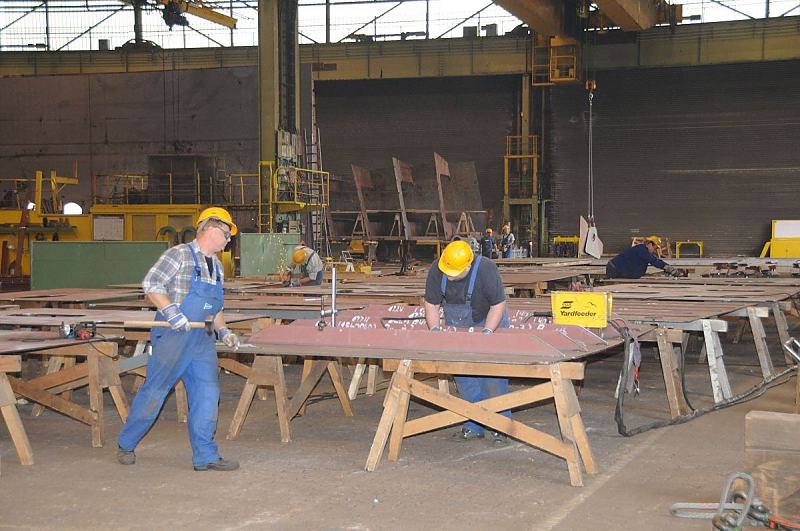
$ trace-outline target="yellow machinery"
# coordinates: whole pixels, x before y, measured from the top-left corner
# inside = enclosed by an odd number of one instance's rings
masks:
[[[580,242],[580,236],[557,236],[552,239],[550,251],[550,256],[563,257],[578,257],[578,249]]]
[[[770,240],[766,242],[760,254],[760,257],[767,257],[767,253],[772,258],[800,258],[800,220],[772,220],[772,236]]]
[[[2,245],[1,275],[30,275],[29,246],[31,239],[78,241],[104,240],[109,241],[142,241],[165,240],[173,244],[189,241],[193,238],[197,216],[209,203],[229,209],[242,226],[264,232],[276,231],[281,214],[315,211],[317,222],[322,222],[320,212],[329,204],[329,172],[276,165],[271,162],[261,162],[257,173],[224,174],[222,197],[200,196],[201,182],[198,174],[191,186],[194,191],[183,189],[187,184],[170,175],[131,174],[95,175],[92,182],[92,207],[88,213],[77,215],[62,215],[62,196],[67,185],[78,185],[77,167],[73,168],[73,177],[62,177],[52,170],[47,178],[38,170],[34,180],[23,178],[0,179],[0,192],[3,203],[0,207],[0,241]],[[222,253],[227,275],[233,274],[233,256]],[[147,193],[157,189],[158,204],[149,203]],[[23,249],[21,261],[16,258],[19,246]],[[295,222],[290,228],[299,232],[299,223]]]
[[[532,86],[549,86],[560,84],[574,83],[580,81],[580,46],[575,40],[568,37],[550,37],[536,34],[533,46],[531,73]]]
[[[88,214],[74,215],[63,215],[62,210],[61,194],[66,186],[77,184],[77,176],[67,177],[59,176],[53,170],[46,179],[42,171],[37,171],[33,180],[25,178],[0,179],[0,186],[3,190],[2,207],[0,207],[0,243],[2,250],[0,261],[0,275],[18,276],[30,274],[29,248],[31,240],[91,240],[91,219]],[[77,168],[73,168],[73,173],[77,174]]]

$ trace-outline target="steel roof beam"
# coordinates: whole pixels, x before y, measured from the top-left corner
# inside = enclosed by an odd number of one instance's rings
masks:
[[[518,18],[528,24],[533,30],[542,35],[559,35],[563,33],[563,11],[564,5],[562,1],[558,0],[497,0],[496,3]]]
[[[657,2],[650,0],[594,0],[601,12],[626,31],[639,31],[650,28],[656,25],[657,21]]]

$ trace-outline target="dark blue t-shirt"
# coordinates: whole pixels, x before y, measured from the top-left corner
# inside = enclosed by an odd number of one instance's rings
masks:
[[[503,283],[497,266],[492,260],[482,259],[476,276],[471,303],[473,321],[477,323],[485,320],[490,307],[506,300]],[[440,305],[444,303],[441,291],[441,285],[443,273],[438,269],[438,258],[432,264],[427,276],[425,299],[429,304]],[[455,304],[464,304],[466,300],[466,294],[471,272],[463,279],[456,281],[447,280],[445,297],[448,303]]]
[[[484,236],[481,240],[481,255],[487,258],[492,258],[492,253],[494,246],[494,239],[490,236]]]

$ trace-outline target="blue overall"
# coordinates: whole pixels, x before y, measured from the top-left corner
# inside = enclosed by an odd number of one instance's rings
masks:
[[[504,234],[502,238],[502,258],[511,258],[512,252],[512,244],[510,243],[510,239],[511,233],[507,234]]]
[[[473,403],[508,393],[509,389],[509,382],[507,378],[478,377],[466,376],[455,376],[459,391],[463,398],[469,402]],[[482,258],[478,256],[473,264],[469,278],[465,304],[451,304],[444,300],[443,306],[446,325],[460,328],[479,327],[483,328],[485,320],[480,322],[473,322],[471,301],[478,269]],[[485,429],[471,420],[463,425],[467,430],[482,433]],[[498,328],[509,328],[509,322],[507,307]],[[443,297],[445,296],[447,276],[442,275],[441,292]],[[499,413],[511,419],[511,412],[507,410]]]
[[[307,267],[315,253],[311,253],[305,263],[300,267],[303,278],[309,277]],[[308,283],[307,285],[321,285],[324,277],[324,270],[320,270],[317,274],[313,281]]]
[[[193,450],[193,466],[202,466],[220,459],[214,435],[216,429],[219,397],[218,363],[214,337],[208,335],[204,328],[193,328],[188,332],[183,330],[175,331],[168,327],[152,327],[151,332],[152,355],[148,362],[146,380],[134,398],[129,416],[119,435],[118,444],[123,449],[132,451],[153,425],[168,394],[178,380],[182,379],[186,388],[189,405],[188,424],[190,442]],[[195,270],[190,291],[179,307],[191,322],[203,322],[209,315],[212,319],[223,307],[223,287],[220,273],[215,266],[216,285],[201,280],[201,270],[196,254],[192,248]],[[155,320],[163,321],[164,317],[158,312]]]

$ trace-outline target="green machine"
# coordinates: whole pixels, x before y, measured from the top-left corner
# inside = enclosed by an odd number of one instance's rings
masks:
[[[115,284],[140,283],[149,269],[167,248],[167,242],[159,241],[32,241],[31,246],[31,290],[66,288],[103,288]]]
[[[279,273],[291,264],[291,250],[300,243],[301,235],[297,233],[240,233],[240,273],[241,277],[270,275]]]

